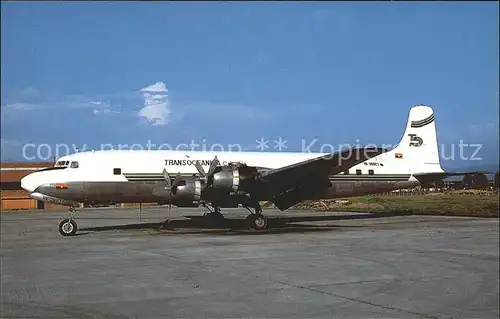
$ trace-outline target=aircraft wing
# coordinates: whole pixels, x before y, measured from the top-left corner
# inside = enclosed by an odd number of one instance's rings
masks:
[[[335,153],[325,155],[313,159],[276,169],[267,170],[261,173],[260,179],[265,182],[264,192],[272,197],[271,201],[280,209],[284,210],[317,193],[331,186],[329,179],[329,175],[334,175],[350,168],[355,165],[374,157],[384,152],[383,148],[366,148],[350,149]]]

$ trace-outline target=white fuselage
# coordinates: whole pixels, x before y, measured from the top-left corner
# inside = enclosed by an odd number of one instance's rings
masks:
[[[30,174],[21,180],[22,187],[32,193],[32,197],[44,200],[56,198],[84,202],[88,201],[119,202],[160,202],[167,182],[162,172],[166,170],[169,176],[199,174],[194,164],[197,160],[201,161],[204,171],[208,170],[211,162],[216,155],[221,166],[236,162],[264,169],[278,169],[329,154],[321,153],[263,152],[232,152],[160,151],[109,150],[103,151],[77,153],[61,157],[53,168]],[[331,185],[328,189],[317,194],[314,198],[334,198],[376,193],[412,187],[420,184],[413,174],[444,172],[440,165],[434,114],[431,107],[420,105],[411,108],[404,133],[397,147],[344,170],[328,176]]]
[[[43,183],[88,182],[128,182],[127,176],[142,175],[161,175],[165,168],[170,175],[182,174],[186,175],[199,173],[193,163],[199,160],[206,171],[216,155],[221,165],[226,165],[231,162],[238,162],[251,166],[274,169],[298,163],[328,154],[324,153],[299,153],[251,152],[195,152],[173,151],[126,151],[102,151],[77,153],[62,157],[57,161],[56,168],[62,162],[67,162],[65,169],[36,172],[23,180],[23,187],[31,191]],[[389,153],[385,153],[354,166],[349,169],[349,175],[356,175],[356,171],[360,171],[362,176],[369,175],[369,171],[373,169],[373,175],[408,175],[412,173],[411,169],[401,165],[396,159],[390,158]],[[71,168],[73,162],[78,162],[78,167]],[[121,173],[116,175],[114,169],[119,169]]]
[[[145,151],[126,151],[102,151],[77,153],[60,158],[53,169],[34,173],[22,179],[22,187],[38,195],[40,185],[57,184],[74,184],[73,190],[63,195],[63,191],[49,194],[50,196],[63,198],[77,201],[104,202],[150,202],[158,199],[151,195],[154,188],[165,184],[162,173],[165,168],[170,176],[199,174],[194,164],[198,159],[206,172],[216,155],[221,165],[226,165],[231,162],[237,162],[261,168],[276,169],[326,155],[325,153],[314,153],[228,152]],[[381,192],[418,185],[418,180],[411,178],[411,172],[398,163],[397,159],[392,159],[388,152],[349,168],[349,174],[344,173],[328,176],[333,186],[326,192],[321,194],[321,198],[336,198]],[[78,193],[73,192],[77,189]]]

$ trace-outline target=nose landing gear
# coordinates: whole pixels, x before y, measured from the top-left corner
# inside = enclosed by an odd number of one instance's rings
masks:
[[[70,213],[70,217],[61,221],[58,228],[61,235],[64,236],[73,236],[76,234],[77,230],[78,229],[77,224],[74,220],[74,216],[75,212],[74,206],[69,209]]]

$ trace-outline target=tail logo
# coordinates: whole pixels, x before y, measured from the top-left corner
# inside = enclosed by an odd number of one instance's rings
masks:
[[[410,136],[410,141],[409,146],[418,147],[420,147],[423,143],[423,139],[415,134],[408,134],[409,138]]]
[[[427,125],[435,121],[434,113],[433,112],[430,116],[422,120],[416,121],[412,121],[411,123],[411,127],[414,128],[420,128]]]

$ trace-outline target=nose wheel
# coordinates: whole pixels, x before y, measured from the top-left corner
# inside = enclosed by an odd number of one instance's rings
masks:
[[[76,234],[78,227],[77,228],[77,223],[75,222],[73,217],[75,212],[74,207],[70,208],[70,217],[61,221],[58,228],[61,235],[64,236],[73,236]]]
[[[77,230],[77,225],[75,221],[71,219],[68,218],[61,221],[59,225],[59,231],[62,236],[73,236],[76,234]]]

